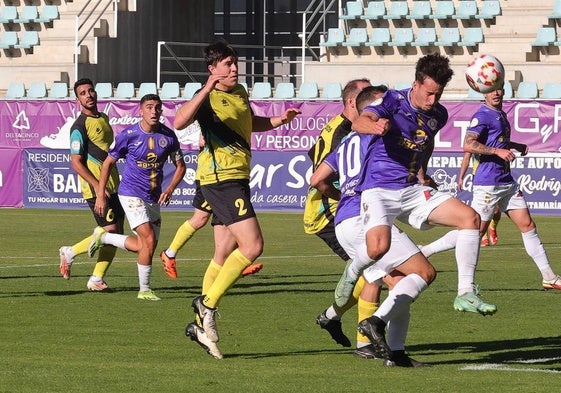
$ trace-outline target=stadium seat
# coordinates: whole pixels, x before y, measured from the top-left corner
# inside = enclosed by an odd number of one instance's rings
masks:
[[[455,46],[460,40],[460,35],[458,27],[446,27],[441,29],[441,33],[438,39],[434,44],[438,46],[442,46],[447,47]]]
[[[481,3],[481,7],[479,13],[475,15],[476,18],[481,19],[492,19],[501,14],[501,8],[500,1],[496,0],[486,0]]]
[[[431,19],[447,19],[452,18],[455,12],[454,2],[450,0],[441,0],[436,2],[435,8],[433,12],[429,17]]]
[[[366,28],[351,28],[349,35],[346,41],[342,43],[343,46],[354,47],[358,47],[364,45],[368,39],[367,31]]]
[[[16,6],[2,6],[0,10],[0,23],[6,24],[10,23],[13,23],[18,17],[18,11]]]
[[[347,20],[351,20],[360,18],[360,17],[363,13],[364,8],[363,7],[362,1],[347,1],[344,8],[345,8],[345,12],[344,14],[339,16],[340,19]]]
[[[65,82],[53,82],[49,91],[48,96],[50,98],[67,98],[69,97],[69,93],[68,84]]]
[[[382,19],[386,13],[386,9],[384,1],[369,1],[363,15],[360,16],[361,19],[366,20],[373,20]]]
[[[0,39],[0,48],[3,49],[9,49],[14,48],[14,46],[18,44],[18,37],[17,32],[13,31],[4,31],[1,36]]]
[[[368,41],[366,42],[366,46],[380,47],[388,45],[391,39],[391,37],[389,28],[373,28]]]
[[[410,14],[405,16],[408,19],[428,19],[432,12],[430,1],[424,1],[417,0],[419,1],[414,1]]]
[[[272,91],[271,84],[268,82],[256,82],[253,86],[251,93],[251,98],[254,99],[268,99],[272,97]]]
[[[46,85],[44,82],[35,82],[31,83],[27,92],[27,97],[30,98],[44,98],[47,96],[47,92]]]
[[[536,39],[531,44],[532,46],[537,47],[546,47],[552,45],[556,40],[556,31],[555,27],[540,27],[537,32]]]
[[[467,98],[470,99],[476,99],[480,100],[484,99],[484,95],[481,93],[472,89],[473,88],[468,88]]]
[[[314,82],[305,82],[300,85],[300,86],[297,93],[296,98],[303,99],[314,99],[318,98],[319,94],[318,84]]]
[[[404,27],[402,28],[396,28],[395,33],[392,40],[387,44],[390,46],[402,47],[407,46],[411,44],[413,40],[413,28]]]
[[[102,99],[109,98],[113,96],[113,88],[111,82],[99,82],[95,84],[95,90],[97,94],[98,99],[100,98]]]
[[[399,82],[395,84],[394,89],[396,90],[400,90],[407,89],[412,87],[412,82]]]
[[[40,16],[34,20],[35,22],[40,23],[48,23],[53,21],[54,20],[59,19],[60,15],[59,14],[58,5],[48,4],[43,7],[41,11]]]
[[[180,94],[180,86],[178,82],[164,82],[162,86],[160,91],[160,95],[161,99],[175,99],[179,98]]]
[[[139,86],[137,97],[140,98],[147,94],[158,94],[157,86],[156,83],[152,82],[142,82]]]
[[[192,99],[196,92],[200,89],[201,89],[202,85],[200,82],[189,82],[185,83],[182,97],[189,100]]]
[[[483,35],[483,31],[481,27],[465,27],[463,38],[457,43],[458,46],[471,47],[475,46],[483,42],[484,37]]]
[[[504,93],[503,97],[506,99],[510,99],[513,98],[513,89],[511,84],[509,81],[505,81],[503,87]]]
[[[129,99],[134,97],[135,95],[135,88],[133,83],[129,82],[122,82],[118,83],[114,97],[120,99]]]
[[[561,82],[546,82],[543,86],[543,88],[542,93],[540,97],[544,99],[561,99]]]
[[[556,0],[554,5],[553,12],[548,15],[548,18],[551,19],[557,19],[561,18],[561,0]]]
[[[39,35],[37,31],[24,31],[18,44],[14,45],[14,48],[25,49],[30,49],[37,45],[39,45]]]
[[[15,23],[30,23],[35,22],[35,21],[38,17],[38,7],[33,5],[25,5],[21,10],[19,17],[14,20]]]
[[[345,40],[345,34],[342,28],[329,28],[328,31],[327,36],[327,40],[324,42],[320,42],[319,46],[328,47],[336,47],[342,44]]]
[[[275,87],[273,98],[278,99],[291,99],[295,97],[295,91],[294,86],[292,82],[279,82]]]
[[[533,82],[527,82],[523,81],[522,83],[521,81],[516,92],[516,97],[514,98],[523,99],[534,99],[538,97],[538,90],[537,83]]]
[[[436,32],[435,28],[431,27],[426,27],[417,29],[417,34],[415,40],[411,42],[411,46],[417,46],[424,47],[433,45],[436,40]]]
[[[478,12],[476,1],[472,0],[461,0],[458,4],[456,11],[452,16],[453,19],[474,19]]]
[[[8,87],[6,94],[6,98],[17,99],[26,97],[25,96],[25,87],[24,83],[20,82],[11,82]]]
[[[409,13],[409,9],[407,1],[397,1],[393,0],[395,1],[391,1],[388,11],[383,17],[383,19],[405,19]]]
[[[334,99],[341,99],[342,97],[342,87],[340,83],[336,82],[329,82],[324,85],[323,88],[321,95],[322,98],[327,99],[333,100]]]

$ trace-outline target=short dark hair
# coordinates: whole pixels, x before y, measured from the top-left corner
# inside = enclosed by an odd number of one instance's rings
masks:
[[[348,82],[347,83],[343,89],[342,94],[342,99],[345,104],[347,100],[351,98],[356,98],[360,92],[361,90],[358,86],[359,83],[366,83],[370,84],[370,80],[366,78],[361,78],[359,79],[355,79]]]
[[[431,53],[420,58],[417,62],[415,70],[415,80],[421,83],[423,83],[426,77],[429,77],[442,87],[444,87],[448,84],[452,77],[454,72],[450,67],[450,62],[448,58],[437,53]]]
[[[234,48],[224,40],[221,40],[213,44],[207,46],[204,50],[204,56],[207,66],[211,65],[215,65],[224,59],[232,56],[236,63],[238,59],[238,54]]]
[[[388,89],[388,87],[384,85],[377,85],[373,86],[369,86],[364,88],[358,95],[356,99],[356,106],[359,113],[366,106],[376,99],[377,95],[385,93]]]
[[[143,96],[140,101],[140,105],[147,101],[157,101],[161,104],[162,102],[160,97],[156,94],[155,94],[150,93]]]
[[[77,94],[77,88],[82,85],[90,85],[93,87],[94,85],[92,81],[88,78],[80,78],[82,79],[78,79],[74,84],[73,89],[76,96]]]

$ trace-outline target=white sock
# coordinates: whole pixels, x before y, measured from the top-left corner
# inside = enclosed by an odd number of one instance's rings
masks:
[[[165,253],[168,257],[173,258],[176,256],[176,252],[175,252],[169,248],[165,251]]]
[[[410,316],[410,306],[406,306],[408,307],[404,307],[400,310],[396,314],[388,324],[388,336],[387,341],[388,345],[392,351],[404,350],[409,326]]]
[[[420,249],[424,256],[427,258],[433,255],[433,254],[445,251],[450,250],[456,247],[457,238],[458,234],[458,230],[452,230],[430,244],[421,246]]]
[[[420,294],[429,285],[418,275],[414,273],[408,275],[400,280],[388,294],[388,296],[376,311],[374,315],[381,319],[387,323],[392,320],[394,315],[399,312],[404,307],[408,307]]]
[[[540,239],[535,228],[525,233],[521,233],[525,249],[527,253],[534,261],[541,273],[544,280],[552,281],[556,277],[551,267],[544,247]]]
[[[475,229],[461,229],[463,230],[458,230],[455,253],[458,271],[458,295],[473,292],[473,286],[475,279],[475,272],[479,255],[480,245],[480,237],[479,230]]]
[[[97,282],[101,282],[102,280],[102,278],[95,275],[91,275],[89,280]]]
[[[137,263],[139,282],[139,290],[142,291],[149,291],[150,289],[150,278],[152,266],[150,265],[141,265]]]
[[[127,235],[111,233],[109,232],[105,232],[104,234],[103,232],[101,239],[103,244],[107,245],[111,245],[124,250],[127,250],[125,246],[125,242],[128,236]]]
[[[325,311],[325,314],[328,319],[335,320],[340,320],[342,316],[332,305]]]

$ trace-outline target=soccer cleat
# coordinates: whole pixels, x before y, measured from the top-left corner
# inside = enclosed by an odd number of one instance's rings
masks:
[[[197,298],[193,299],[192,304],[194,311],[197,315],[208,338],[213,342],[219,342],[219,337],[215,320],[216,308],[211,308],[204,305],[203,301],[204,295],[196,297]]]
[[[316,323],[323,329],[327,330],[331,337],[336,343],[345,347],[350,347],[351,343],[349,339],[342,330],[342,324],[340,320],[329,319],[324,310],[316,319]]]
[[[90,258],[94,256],[95,252],[102,246],[102,242],[101,238],[104,233],[106,232],[104,228],[97,226],[94,230],[92,236],[93,236],[88,247],[88,255]]]
[[[547,281],[545,280],[542,281],[542,286],[545,290],[549,290],[553,289],[557,290],[561,290],[561,277],[560,275],[556,275],[556,277],[552,280]]]
[[[431,365],[417,361],[411,358],[402,350],[395,351],[393,351],[391,358],[384,360],[384,366],[391,367],[410,367],[414,368],[423,367],[429,367]]]
[[[223,359],[223,355],[218,348],[215,342],[212,342],[207,336],[202,328],[196,325],[196,323],[189,323],[186,327],[185,331],[185,335],[198,344],[210,355],[217,359]]]
[[[73,262],[73,258],[68,256],[67,253],[71,247],[64,246],[59,249],[60,261],[59,269],[60,267],[60,272],[64,279],[68,279],[67,280],[71,278],[71,266]]]
[[[496,229],[490,227],[488,228],[489,240],[489,244],[494,246],[495,245],[498,243],[498,235]]]
[[[107,284],[104,280],[94,280],[90,278],[87,283],[87,287],[90,291],[97,292],[109,292],[110,290]]]
[[[383,356],[382,356],[375,350],[373,345],[369,344],[367,345],[359,348],[357,347],[354,352],[355,355],[361,357],[365,359],[383,359]]]
[[[162,261],[165,273],[169,276],[169,277],[174,279],[178,277],[176,267],[176,261],[175,257],[170,257],[166,254],[165,250],[161,252],[160,257]]]
[[[358,331],[363,335],[369,338],[369,339],[373,345],[375,351],[376,351],[385,359],[390,359],[392,355],[391,350],[388,345],[385,338],[385,331],[386,323],[376,316],[373,316],[368,318],[361,321],[358,325]]]
[[[486,236],[485,238],[482,238],[480,247],[485,247],[489,246],[489,240]]]
[[[152,290],[148,290],[146,291],[139,291],[137,297],[139,299],[144,300],[157,301],[161,300],[160,298],[156,296],[154,292]]]
[[[469,312],[478,313],[484,316],[493,314],[497,311],[497,307],[495,305],[486,303],[478,296],[478,288],[474,286],[474,292],[470,292],[456,297],[454,304],[454,309],[461,312]]]
[[[261,263],[254,263],[245,268],[242,272],[242,277],[246,277],[246,276],[255,274],[260,271],[263,267],[263,264]]]
[[[354,287],[357,281],[356,277],[354,278],[349,275],[349,267],[353,260],[347,261],[347,263],[344,271],[336,287],[335,292],[335,302],[338,307],[343,307],[347,304],[351,297],[354,289]]]

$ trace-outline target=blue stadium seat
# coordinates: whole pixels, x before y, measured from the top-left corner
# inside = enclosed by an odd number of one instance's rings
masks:
[[[322,98],[327,99],[333,100],[334,99],[341,99],[342,97],[342,87],[340,83],[336,82],[329,82],[324,85],[323,88],[321,96]]]
[[[392,39],[388,44],[390,46],[402,47],[407,46],[411,44],[413,40],[413,28],[404,27],[402,28],[396,28],[395,33]]]
[[[47,95],[47,91],[46,84],[43,82],[35,82],[31,83],[27,92],[27,97],[30,98],[45,98]]]
[[[69,96],[69,91],[68,84],[65,82],[53,82],[49,91],[48,96],[50,98],[58,98],[56,99],[64,98],[68,98]]]
[[[435,8],[433,12],[429,17],[431,19],[447,19],[452,18],[455,12],[455,7],[453,1],[449,0],[441,0],[436,2]]]
[[[300,86],[296,97],[300,99],[314,99],[318,98],[319,94],[319,91],[318,84],[314,82],[305,82],[300,85]]]
[[[412,82],[399,82],[395,84],[394,88],[395,90],[399,90],[408,89],[412,87]]]
[[[179,98],[180,94],[180,86],[178,82],[164,82],[162,85],[161,89],[160,94],[161,99],[175,99]]]
[[[368,41],[366,42],[366,46],[381,47],[388,45],[391,39],[390,31],[389,28],[373,28]]]
[[[39,18],[38,17],[38,7],[33,5],[25,5],[21,10],[19,17],[14,20],[15,23],[30,23],[35,22],[35,19]]]
[[[139,86],[137,97],[140,98],[147,94],[158,94],[158,91],[156,83],[152,82],[142,82]]]
[[[397,1],[393,0],[390,4],[389,8],[387,12],[383,17],[383,19],[405,19],[409,13],[409,9],[407,1]]]
[[[367,31],[366,28],[351,28],[349,35],[347,39],[347,40],[342,43],[343,46],[356,47],[364,45],[368,39]]]
[[[18,44],[18,37],[17,32],[13,31],[6,31],[2,33],[0,34],[2,34],[0,38],[0,48],[3,49],[10,49],[14,48],[14,46]]]
[[[362,1],[347,1],[345,5],[345,12],[344,14],[339,16],[340,19],[348,20],[359,19],[360,17],[363,13],[364,8],[363,7]]]
[[[18,11],[16,6],[2,6],[0,10],[0,23],[6,24],[15,22],[13,21],[18,18]]]
[[[24,98],[25,96],[25,87],[24,83],[20,82],[11,82],[8,87],[6,94],[6,97],[11,99],[15,99]]]
[[[556,42],[556,31],[555,27],[540,27],[537,32],[536,39],[531,44],[532,46],[539,47],[546,47],[551,45]]]
[[[328,31],[327,36],[327,40],[324,42],[322,42],[318,45],[325,47],[336,47],[342,44],[345,40],[345,34],[342,28],[329,28]]]
[[[535,82],[527,82],[523,81],[522,83],[521,81],[516,92],[516,98],[521,99],[534,99],[538,97],[538,90],[537,83]]]
[[[484,95],[481,93],[469,88],[467,95],[467,98],[470,99],[475,99],[480,100],[484,99]]]
[[[366,20],[373,20],[382,19],[386,13],[386,9],[384,1],[369,1],[363,15],[360,16],[361,19]]]
[[[544,99],[561,99],[561,82],[546,82],[543,86],[543,88],[542,93],[540,97]]]
[[[39,35],[37,31],[24,31],[18,44],[14,45],[14,48],[25,49],[32,49],[34,46],[39,45]]]
[[[111,82],[99,82],[95,84],[95,90],[97,94],[97,97],[102,99],[109,98],[113,96],[113,88]]]
[[[481,7],[478,14],[474,16],[479,19],[492,19],[497,16],[501,15],[501,8],[500,1],[496,0],[486,0],[481,3]]]
[[[457,43],[458,46],[471,47],[475,46],[483,42],[484,39],[482,27],[465,27],[463,38]]]
[[[413,5],[410,14],[405,16],[408,19],[428,19],[432,12],[430,1],[424,1],[419,0],[413,2]]]
[[[193,97],[198,90],[201,89],[202,85],[200,82],[186,82],[184,86],[183,95],[182,97],[189,100]]]
[[[561,0],[556,0],[554,5],[553,12],[548,15],[548,18],[551,19],[557,19],[561,18]]]
[[[411,42],[411,46],[419,46],[424,47],[433,45],[436,40],[436,32],[435,28],[431,27],[426,27],[417,29],[417,34],[415,40]]]
[[[476,1],[472,0],[463,0],[458,3],[458,7],[456,11],[452,17],[454,19],[474,19],[478,12],[477,5]]]
[[[457,45],[460,40],[460,35],[458,27],[446,27],[442,29],[440,35],[438,39],[435,43],[435,45],[440,46],[449,47]]]
[[[120,99],[129,99],[134,97],[135,95],[135,88],[133,83],[129,82],[122,82],[118,83],[114,97]]]
[[[271,84],[268,82],[256,82],[253,86],[250,97],[253,99],[268,99],[272,97],[272,91]]]
[[[48,23],[53,21],[54,20],[59,19],[60,15],[59,14],[58,5],[48,4],[43,7],[39,16],[34,21],[38,23]]]
[[[510,99],[513,98],[513,89],[511,84],[509,81],[505,81],[503,87],[504,93],[503,97],[506,99]]]
[[[294,86],[292,82],[279,82],[275,87],[273,98],[278,99],[291,99],[295,97],[295,91]]]

